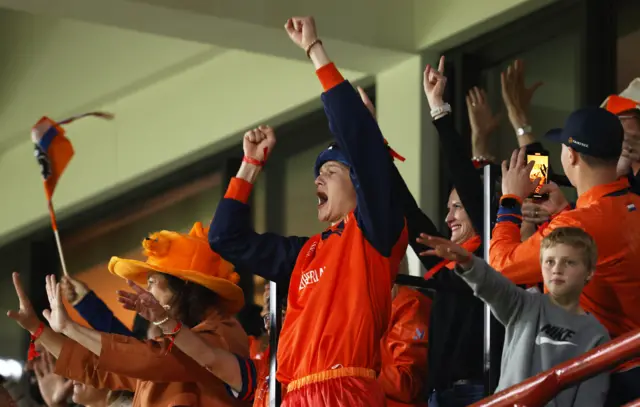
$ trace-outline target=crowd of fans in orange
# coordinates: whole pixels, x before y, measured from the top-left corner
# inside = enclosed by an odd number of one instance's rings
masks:
[[[547,131],[545,138],[562,144],[562,177],[546,164],[537,167],[531,156],[549,156],[535,136],[528,114],[532,96],[539,85],[525,86],[523,61],[515,61],[502,75],[502,98],[520,147],[500,165],[488,152],[489,138],[499,125],[482,88],[470,89],[466,101],[472,132],[473,157],[465,154],[464,139],[454,127],[451,106],[444,101],[446,82],[444,58],[424,71],[424,90],[440,140],[443,160],[452,184],[446,220],[450,233],[444,236],[420,208],[406,186],[393,160],[401,157],[389,147],[377,123],[375,109],[362,89],[355,90],[329,58],[311,17],[288,19],[284,30],[309,58],[323,89],[322,100],[335,142],[320,153],[314,165],[318,219],[329,227],[313,237],[260,234],[253,229],[248,201],[253,186],[276,146],[275,129],[264,125],[246,132],[243,139],[244,157],[208,228],[197,222],[188,234],[165,230],[151,234],[142,241],[146,262],[112,257],[108,271],[128,281],[131,291],[118,291],[119,302],[149,322],[147,332],[135,333],[126,328],[88,287],[71,277],[47,276],[46,285],[50,308],[44,315],[46,325],[35,313],[16,273],[13,278],[20,307],[7,315],[32,334],[28,365],[40,394],[6,402],[24,405],[66,406],[72,403],[88,406],[268,406],[270,350],[262,338],[250,338],[234,316],[244,307],[244,295],[238,284],[240,271],[259,275],[287,290],[277,352],[277,378],[283,394],[282,406],[466,406],[640,328],[640,270],[640,211],[640,78],[619,95],[612,95],[599,107],[579,108],[567,118],[564,128]],[[640,397],[640,358],[557,393],[548,406],[621,406]],[[408,247],[418,255],[426,272],[426,292],[395,283]],[[502,183],[492,202],[492,241],[484,241],[483,169],[487,165]],[[485,304],[492,310],[491,340],[496,388],[485,387],[483,341]],[[64,309],[63,297],[92,325],[91,329],[74,322]],[[266,337],[270,335],[269,290],[263,311]],[[569,203],[560,187],[575,188],[579,199]],[[489,245],[489,259],[483,259],[484,246]]]

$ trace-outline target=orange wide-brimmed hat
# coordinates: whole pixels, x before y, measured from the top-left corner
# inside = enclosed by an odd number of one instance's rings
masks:
[[[222,305],[226,311],[232,314],[238,312],[244,305],[244,297],[242,289],[237,285],[240,278],[231,264],[212,251],[207,240],[207,232],[200,222],[196,222],[188,235],[172,231],[160,231],[152,234],[142,242],[143,252],[147,258],[145,262],[135,260],[112,257],[108,266],[110,272],[122,278],[131,280],[140,285],[146,285],[149,272],[158,272],[171,275],[203,286],[216,293],[222,300]]]

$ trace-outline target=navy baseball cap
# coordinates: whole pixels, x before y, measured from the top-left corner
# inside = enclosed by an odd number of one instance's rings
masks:
[[[560,129],[552,129],[544,136],[550,140],[562,143],[578,152],[582,154],[599,158],[615,158],[621,156],[624,136],[624,131],[619,118],[612,113],[602,108],[596,107],[587,107],[576,110],[567,118],[564,128]]]
[[[316,160],[314,168],[314,174],[317,179],[320,169],[325,162],[332,161],[336,161],[341,163],[349,167],[351,166],[346,157],[339,147],[337,143],[332,143],[324,150],[319,154]]]

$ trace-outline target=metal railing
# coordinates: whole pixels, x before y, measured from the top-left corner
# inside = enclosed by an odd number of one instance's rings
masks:
[[[636,330],[591,350],[580,356],[562,363],[519,384],[511,387],[473,404],[471,407],[541,407],[545,405],[561,391],[608,370],[612,369],[629,360],[640,356],[640,330]],[[626,406],[640,406],[640,400],[636,400]]]

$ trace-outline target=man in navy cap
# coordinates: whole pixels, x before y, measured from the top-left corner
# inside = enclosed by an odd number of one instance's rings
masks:
[[[524,150],[514,151],[509,166],[503,162],[502,197],[496,226],[493,231],[490,254],[490,264],[517,284],[536,284],[542,281],[539,254],[541,240],[556,228],[570,226],[582,228],[594,238],[598,249],[598,258],[593,278],[584,288],[580,301],[582,308],[596,317],[608,330],[612,339],[640,328],[640,309],[637,294],[640,290],[640,274],[636,271],[640,260],[640,197],[630,191],[627,177],[618,178],[616,167],[623,148],[624,132],[618,116],[601,108],[581,108],[569,116],[563,129],[555,129],[548,132],[547,139],[562,143],[561,161],[565,174],[580,195],[573,210],[555,184],[545,185],[541,192],[549,194],[549,198],[542,205],[553,215],[548,227],[538,231],[523,243],[520,238],[521,206],[522,200],[530,195],[537,183],[530,180],[529,175],[533,163],[526,163]],[[633,401],[640,396],[640,387],[632,383],[640,383],[640,358],[621,365],[616,373],[611,376],[610,394]],[[556,262],[559,275],[571,269],[567,259],[557,258]]]

